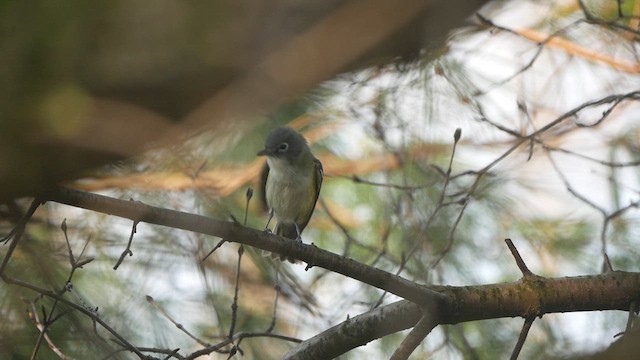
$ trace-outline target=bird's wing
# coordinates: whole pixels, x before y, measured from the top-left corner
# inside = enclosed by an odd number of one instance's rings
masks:
[[[314,203],[314,209],[319,196],[324,174],[323,167],[320,161],[319,160],[314,158],[314,178],[316,187],[316,191]]]
[[[323,168],[321,163],[318,159],[314,158],[314,176],[313,180],[314,182],[314,186],[316,190],[315,195],[313,202],[313,207],[312,205],[311,210],[306,218],[303,222],[298,224],[299,228],[301,232],[307,225],[315,209],[316,204],[319,197],[321,187],[323,179]]]
[[[269,210],[269,206],[267,202],[266,195],[266,184],[270,168],[269,169],[268,162],[265,161],[264,165],[261,170],[260,174],[259,191],[259,197],[260,203],[263,209],[265,210]]]

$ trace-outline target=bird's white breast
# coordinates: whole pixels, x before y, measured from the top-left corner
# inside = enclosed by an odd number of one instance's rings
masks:
[[[300,218],[308,214],[312,202],[315,202],[315,189],[313,189],[313,174],[311,170],[307,173],[296,171],[294,167],[287,163],[285,159],[269,158],[267,159],[270,169],[267,180],[266,191],[266,197],[268,205],[273,210],[278,221],[287,223],[300,222]]]

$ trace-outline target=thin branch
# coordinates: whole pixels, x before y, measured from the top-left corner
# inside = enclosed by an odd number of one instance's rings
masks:
[[[616,19],[610,20],[598,18],[589,11],[582,0],[579,0],[578,2],[587,22],[592,24],[608,26],[632,34],[636,35],[640,35],[640,31],[637,30],[619,23],[619,20],[630,19],[636,19],[638,16],[625,16],[620,10],[619,15]]]
[[[521,67],[510,75],[503,79],[490,85],[486,90],[477,92],[475,95],[481,95],[488,92],[509,82],[521,74],[533,67],[533,66],[540,56],[548,43],[550,43],[560,35],[583,20],[577,20],[555,31],[542,40],[536,42],[537,49],[535,53],[524,66]],[[509,33],[530,41],[533,40],[525,36],[518,31],[502,26],[496,24],[492,21],[479,13],[475,14],[481,24]]]
[[[71,269],[64,287],[60,290],[59,294],[62,295],[66,291],[71,291],[72,287],[73,287],[72,282],[73,275],[74,275],[76,270],[93,261],[95,259],[91,257],[85,259],[81,259],[86,249],[89,242],[89,238],[85,243],[81,252],[77,259],[75,257],[72,250],[67,231],[66,219],[65,218],[61,224],[61,229],[63,232],[67,246],[70,265],[71,265]],[[54,310],[55,308],[56,302],[54,302]]]
[[[547,156],[557,175],[559,176],[568,192],[574,196],[574,197],[588,205],[600,213],[604,217],[602,228],[600,233],[601,245],[601,251],[604,256],[607,252],[607,244],[606,235],[609,224],[611,220],[623,214],[627,211],[640,207],[640,200],[638,200],[631,202],[626,206],[620,208],[613,212],[608,214],[607,211],[603,207],[599,206],[590,200],[585,196],[577,192],[573,187],[556,162],[549,149],[547,152]],[[608,262],[608,259],[604,260]]]
[[[196,351],[183,358],[186,360],[191,360],[196,359],[204,355],[207,355],[213,352],[217,352],[224,347],[229,345],[235,342],[240,343],[243,339],[248,338],[252,338],[261,337],[277,339],[285,341],[297,343],[301,343],[302,340],[295,338],[287,336],[269,333],[252,332],[248,333],[241,332],[235,334],[232,338],[228,338],[221,342],[217,344]]]
[[[140,352],[137,347],[132,345],[98,316],[96,309],[89,309],[71,302],[55,292],[45,289],[24,281],[10,277],[2,272],[1,277],[4,282],[8,284],[17,286],[37,292],[43,296],[51,298],[76,310],[88,317],[93,321],[101,325],[105,330],[111,334],[128,350],[133,352],[141,359],[146,359],[145,355]]]
[[[519,253],[517,249],[514,245],[511,239],[505,239],[505,241],[515,260],[518,267],[521,271],[523,275],[525,278],[530,277],[535,275],[528,269],[528,268]]]
[[[94,323],[94,330],[98,336],[95,324],[99,324],[116,338],[129,350],[133,352],[142,359],[145,358],[143,354],[115,331],[106,323],[97,316],[97,308],[94,310],[76,304],[62,297],[63,290],[58,293],[37,286],[32,284],[9,276],[4,271],[17,245],[23,234],[28,221],[43,202],[42,198],[39,197],[34,199],[30,207],[18,224],[12,233],[7,239],[12,238],[12,241],[0,267],[0,279],[6,283],[35,291],[43,296],[51,298],[55,300],[54,305],[60,302],[82,313],[92,319]],[[89,261],[84,261],[76,262],[72,269],[87,263]],[[69,289],[66,285],[64,289]]]
[[[429,268],[434,268],[446,255],[452,247],[454,240],[454,235],[457,228],[470,201],[465,201],[462,206],[455,221],[448,233],[447,238],[447,242],[444,248],[440,253],[438,257],[429,264]]]
[[[250,201],[253,196],[254,191],[252,187],[248,187],[245,195],[246,199],[246,203],[244,216],[244,220],[243,225],[246,226],[247,222],[248,213]]]
[[[26,225],[33,215],[37,209],[44,201],[40,198],[35,198],[32,202],[30,206],[27,211],[8,235],[1,240],[6,243],[7,241],[12,240],[0,266],[0,276],[4,276],[4,271],[15,249],[25,230]]]
[[[629,309],[627,322],[625,330],[625,334],[629,334],[633,324],[633,322],[637,308],[637,303],[636,301],[632,301]]]
[[[241,265],[241,261],[244,251],[243,245],[240,245],[238,249],[238,258],[236,272],[235,286],[233,302],[231,307],[232,311],[232,315],[230,328],[228,337],[232,338],[234,334],[237,319],[238,301],[239,287],[240,281]]]
[[[583,103],[568,111],[548,123],[544,126],[537,130],[527,136],[529,138],[537,137],[541,134],[555,127],[560,123],[570,118],[577,116],[579,112],[590,107],[594,107],[610,103],[614,103],[613,108],[619,105],[625,100],[640,100],[640,90],[622,94],[614,94],[592,101]]]
[[[596,204],[590,200],[585,196],[579,193],[573,188],[571,184],[558,165],[551,154],[548,153],[548,158],[557,175],[558,175],[565,186],[566,190],[576,198],[581,201],[588,205],[595,210],[596,210],[604,216],[606,217],[606,210]]]
[[[133,223],[130,236],[125,250],[123,251],[113,269],[117,270],[120,265],[123,261],[126,256],[126,255],[133,256],[133,254],[131,250],[132,241],[133,237],[137,230],[137,225],[139,222],[138,220],[134,220]]]
[[[274,287],[275,293],[274,305],[273,310],[271,323],[265,332],[268,333],[272,333],[272,332],[275,327],[276,322],[277,318],[277,310],[279,297],[281,290],[279,283],[279,272],[276,272],[276,278],[275,280],[276,282]]]
[[[461,129],[457,128],[454,132],[453,136],[454,140],[447,170],[445,173],[445,177],[437,206],[430,215],[423,228],[428,229],[431,224],[435,219],[437,214],[444,208],[444,199],[446,194],[447,187],[449,183],[452,170],[453,158],[454,160],[457,145],[461,137]],[[421,244],[424,238],[418,237],[413,242],[413,244],[408,254],[401,259],[400,264],[395,273],[397,276],[403,271],[406,265],[415,253]],[[382,303],[384,298],[387,294],[386,290],[371,308],[372,309],[379,307]]]
[[[42,340],[46,341],[49,347],[60,359],[67,360],[73,360],[73,358],[64,354],[54,343],[47,333],[48,327],[54,321],[51,321],[45,317],[44,321],[40,321],[35,305],[33,301],[28,302],[30,308],[27,312],[29,317],[40,332],[35,346],[30,359],[36,359],[39,347]]]
[[[70,263],[72,267],[74,266],[75,262],[75,261],[71,247],[68,237],[67,230],[66,218],[63,220],[61,224],[61,229],[64,235],[68,251]]]
[[[433,329],[434,327],[438,325],[433,309],[429,309],[424,311],[422,316],[416,325],[405,338],[389,359],[394,360],[406,360]]]
[[[542,146],[546,150],[559,152],[577,157],[585,160],[603,165],[609,167],[614,168],[631,167],[640,166],[640,160],[625,162],[615,162],[597,159],[572,151],[546,144],[539,139],[534,139],[534,141]]]
[[[613,272],[614,270],[607,253],[604,253],[603,256],[603,271],[601,272],[606,273]]]
[[[167,354],[163,360],[167,360],[173,357],[176,357],[177,354],[180,349],[178,348],[174,349],[171,352]]]
[[[517,360],[518,357],[526,339],[531,326],[535,320],[535,316],[531,316],[526,318],[521,331],[517,342],[513,351],[511,355],[510,360]]]
[[[211,255],[226,242],[224,239],[221,239],[214,247],[200,262],[200,263],[204,263],[205,260]]]
[[[421,185],[403,185],[391,183],[376,182],[374,181],[364,179],[356,175],[348,176],[335,176],[343,178],[350,179],[355,183],[358,183],[372,186],[389,188],[398,190],[407,191],[414,191],[423,189],[430,188],[436,184],[435,181],[427,184]]]
[[[349,231],[329,209],[325,201],[321,197],[319,200],[320,205],[331,221],[342,233],[346,239],[345,244],[350,244],[354,244],[360,247],[373,253],[378,252],[378,249],[372,246],[363,243],[352,236]],[[347,245],[345,245],[342,255],[345,256],[347,255]]]
[[[184,328],[184,326],[173,319],[150,295],[146,295],[145,297],[147,301],[152,305],[167,319],[188,336],[198,343],[203,346],[210,346],[210,344],[200,339]]]

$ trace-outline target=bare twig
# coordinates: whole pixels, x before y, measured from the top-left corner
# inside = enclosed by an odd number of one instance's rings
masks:
[[[524,323],[517,342],[513,351],[511,355],[510,360],[517,360],[517,359],[526,339],[531,326],[535,319],[535,316],[530,316],[525,319]]]
[[[156,308],[159,312],[179,329],[183,332],[188,336],[198,343],[203,346],[210,346],[210,344],[200,339],[184,328],[184,326],[173,319],[150,295],[146,295],[145,297],[147,301]]]
[[[444,206],[444,199],[446,195],[447,187],[449,183],[451,174],[453,161],[458,143],[461,137],[461,129],[457,128],[454,132],[453,136],[454,140],[447,170],[445,173],[445,177],[438,203],[436,207],[427,220],[423,228],[428,229],[431,223],[435,220],[436,216]],[[422,243],[423,238],[419,237],[412,243],[414,244],[407,255],[403,257],[398,268],[394,274],[399,275],[404,269],[407,263],[412,257]],[[386,290],[371,308],[372,309],[376,308],[381,305],[383,300],[387,293]]]
[[[607,242],[606,238],[608,227],[612,220],[620,216],[631,209],[637,209],[640,205],[640,200],[629,203],[627,206],[622,207],[611,213],[607,215],[606,212],[603,211],[604,218],[601,233],[601,251],[605,259],[605,264],[607,263],[611,266],[609,259],[607,255]]]
[[[378,182],[364,179],[362,177],[355,175],[350,176],[336,176],[339,177],[350,179],[354,182],[357,183],[379,187],[383,187],[388,188],[405,191],[412,191],[419,190],[427,188],[430,188],[436,184],[435,181],[427,184],[421,185],[403,185],[399,184]]]
[[[372,246],[365,244],[352,236],[349,231],[340,221],[330,210],[324,200],[320,198],[319,202],[324,211],[332,222],[340,230],[347,240],[345,243],[345,247],[342,254],[345,256],[347,255],[348,247],[350,244],[354,244],[361,248],[369,251],[373,253],[378,251],[378,249]]]
[[[628,317],[626,326],[625,330],[625,334],[629,334],[632,327],[635,314],[637,310],[637,303],[636,301],[632,301],[630,305]]]
[[[170,353],[167,354],[163,360],[167,360],[171,358],[176,356],[178,354],[179,348],[175,348],[177,349],[173,349]]]
[[[451,248],[453,244],[454,239],[454,235],[456,230],[469,203],[469,201],[465,201],[462,206],[462,207],[458,213],[458,215],[452,226],[449,230],[447,237],[447,242],[444,248],[440,252],[439,256],[430,263],[429,267],[433,268],[444,258]]]
[[[247,226],[246,225],[248,213],[248,209],[250,202],[251,199],[253,195],[253,188],[249,187],[246,192],[246,204],[245,209],[244,220],[243,225]],[[200,262],[202,263],[210,256],[227,241],[225,239],[221,239],[214,247]],[[234,217],[234,222],[236,222]]]
[[[89,309],[71,302],[55,292],[45,289],[24,281],[10,277],[5,274],[3,274],[2,278],[5,283],[17,286],[37,292],[43,296],[51,298],[76,310],[88,317],[96,323],[101,325],[106,331],[113,335],[115,339],[121,343],[126,349],[133,352],[141,359],[146,359],[145,355],[140,352],[137,347],[134,346],[125,339],[110,326],[99,317],[97,313],[97,309]]]
[[[540,41],[536,42],[537,49],[536,51],[526,64],[507,77],[490,85],[487,89],[481,92],[479,90],[475,95],[480,95],[488,92],[509,82],[521,74],[533,67],[533,66],[542,53],[546,45],[551,42],[563,33],[572,27],[573,27],[584,20],[577,20],[557,30]],[[524,36],[516,30],[498,25],[489,19],[478,13],[475,14],[481,24],[497,29],[501,31],[507,32],[525,39],[532,40],[529,38]]]
[[[408,359],[411,354],[438,323],[432,309],[425,309],[422,316],[416,325],[405,338],[390,358],[392,360],[403,360]]]
[[[241,332],[234,334],[233,338],[228,338],[224,340],[219,343],[196,351],[183,358],[186,360],[191,360],[196,359],[204,355],[207,355],[213,352],[219,352],[219,350],[235,342],[240,343],[243,339],[248,338],[264,337],[282,340],[291,342],[298,343],[302,342],[302,340],[295,338],[287,336],[269,333],[259,333],[261,332],[253,333],[254,332],[248,333]]]
[[[559,167],[551,154],[548,154],[548,158],[557,175],[558,175],[564,184],[568,192],[575,197],[599,212],[606,217],[606,211],[601,207],[596,204],[590,200],[585,196],[577,192],[572,186],[569,181]]]
[[[116,270],[124,260],[125,256],[130,255],[128,256],[133,256],[133,254],[131,250],[132,241],[133,237],[137,230],[137,224],[140,222],[134,219],[131,232],[126,249],[123,251],[113,269]]]
[[[73,360],[73,358],[66,355],[58,348],[49,336],[47,332],[49,325],[54,321],[60,317],[57,317],[52,320],[46,317],[46,313],[42,315],[44,315],[43,322],[39,319],[35,304],[33,301],[28,301],[29,306],[28,315],[29,317],[40,332],[35,346],[30,359],[36,359],[39,347],[42,340],[46,341],[49,347],[60,359],[67,360]]]
[[[515,260],[518,267],[521,271],[523,275],[525,278],[530,277],[535,275],[528,269],[528,268],[511,240],[512,239],[505,239],[505,241]]]
[[[202,263],[219,248],[226,242],[224,239],[221,239],[214,247],[200,262]]]
[[[6,243],[7,241],[12,240],[10,245],[0,266],[0,277],[4,278],[5,274],[4,271],[15,249],[25,230],[26,225],[33,215],[37,209],[44,201],[40,198],[35,198],[32,202],[30,206],[25,214],[7,236],[1,240]]]
[[[637,209],[640,205],[640,200],[638,200],[631,202],[627,205],[609,213],[602,207],[596,204],[583,195],[576,191],[573,187],[556,162],[548,149],[547,150],[547,154],[549,161],[557,175],[559,176],[568,192],[581,201],[600,213],[604,217],[602,228],[600,233],[601,243],[601,251],[604,256],[607,252],[607,245],[606,234],[610,221],[620,216],[631,209]],[[634,96],[640,96],[640,93],[639,93]],[[615,102],[617,105],[619,102]]]
[[[246,193],[246,203],[245,210],[243,226],[244,224],[246,227],[247,221],[248,213],[250,201],[253,196],[254,191],[252,187],[248,187]]]
[[[534,139],[539,144],[546,150],[559,152],[574,156],[585,160],[603,165],[609,167],[613,168],[634,167],[640,165],[640,160],[631,161],[625,162],[615,162],[598,159],[594,158],[562,148],[544,143],[538,139]]]
[[[608,253],[604,253],[603,256],[603,273],[606,273],[614,271],[613,268],[613,267],[607,254]]]
[[[231,306],[232,311],[232,315],[230,328],[228,337],[232,338],[234,334],[237,319],[238,301],[239,286],[240,282],[241,265],[241,261],[244,251],[243,245],[240,245],[238,249],[238,258],[236,272],[236,277],[234,295],[233,302]]]
[[[60,295],[66,291],[71,291],[72,287],[72,283],[71,281],[76,270],[93,261],[95,259],[91,257],[86,259],[81,259],[89,243],[89,238],[85,243],[81,252],[77,259],[75,257],[73,254],[72,248],[68,237],[66,220],[65,218],[61,224],[61,229],[64,235],[68,251],[69,260],[71,267],[71,269],[64,287],[60,292]],[[55,302],[54,307],[55,309]]]
[[[265,332],[267,333],[271,333],[275,327],[276,322],[277,318],[277,310],[279,297],[281,289],[279,283],[279,272],[276,272],[275,285],[274,287],[275,293],[274,305],[273,310],[271,323]]]
[[[544,126],[537,130],[527,136],[528,138],[537,137],[547,131],[568,119],[574,118],[583,110],[592,107],[594,107],[610,103],[613,103],[612,107],[607,111],[610,111],[622,103],[627,100],[640,100],[640,90],[638,91],[634,91],[622,94],[614,94],[595,100],[583,103],[568,111],[548,123]]]

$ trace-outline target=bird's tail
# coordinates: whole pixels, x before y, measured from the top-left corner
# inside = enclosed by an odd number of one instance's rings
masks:
[[[276,226],[275,230],[275,234],[294,240],[297,239],[298,234],[295,226],[293,223],[289,224],[285,224],[279,223]]]

